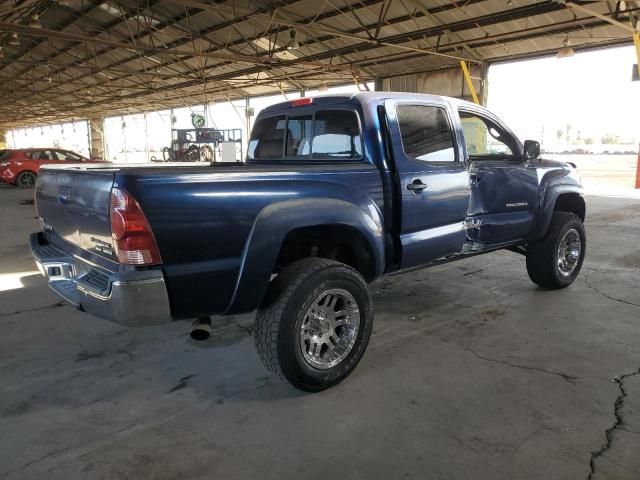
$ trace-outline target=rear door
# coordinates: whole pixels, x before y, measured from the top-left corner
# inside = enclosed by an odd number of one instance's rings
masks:
[[[469,175],[460,153],[460,147],[452,119],[454,114],[449,103],[442,101],[403,101],[387,100],[384,105],[388,116],[391,140],[401,195],[401,216],[400,239],[402,250],[401,268],[408,268],[426,263],[461,251],[466,238],[465,223],[470,197]]]
[[[471,185],[471,199],[469,213],[469,225],[474,224],[473,228],[468,229],[469,240],[486,245],[494,245],[521,239],[527,237],[532,230],[539,206],[539,185],[536,167],[523,158],[522,147],[515,135],[493,115],[484,109],[473,106],[465,106],[458,111],[465,144],[465,153],[469,166]]]

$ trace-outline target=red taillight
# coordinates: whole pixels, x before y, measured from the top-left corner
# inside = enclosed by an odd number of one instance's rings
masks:
[[[291,101],[290,105],[293,107],[307,105],[309,105],[313,103],[313,98],[311,97],[305,97]]]
[[[161,263],[161,257],[153,233],[145,216],[136,200],[127,191],[112,187],[111,194],[110,219],[113,243],[120,263],[134,265],[152,265]]]

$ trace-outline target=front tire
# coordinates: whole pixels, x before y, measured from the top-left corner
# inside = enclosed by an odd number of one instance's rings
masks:
[[[298,389],[310,392],[316,392],[332,387],[347,377],[354,369],[362,357],[369,341],[373,322],[373,309],[371,297],[365,280],[356,270],[344,264],[332,260],[317,258],[308,258],[293,263],[275,278],[270,285],[265,299],[256,316],[254,335],[257,351],[267,370],[285,379]]]
[[[547,233],[541,241],[528,245],[526,260],[527,271],[531,280],[542,287],[550,289],[560,289],[571,285],[577,277],[582,267],[586,248],[586,236],[583,224],[580,218],[572,213],[558,211],[554,213]]]
[[[20,188],[31,188],[35,186],[37,176],[34,172],[26,171],[19,174],[16,179],[16,185]]]

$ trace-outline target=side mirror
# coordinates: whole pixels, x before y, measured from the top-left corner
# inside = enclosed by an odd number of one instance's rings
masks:
[[[524,158],[527,160],[532,160],[538,158],[540,155],[540,146],[539,142],[532,140],[526,140],[524,143]]]

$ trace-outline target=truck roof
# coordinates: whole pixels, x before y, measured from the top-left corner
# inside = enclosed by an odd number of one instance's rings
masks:
[[[406,92],[366,91],[368,92],[344,93],[336,93],[320,95],[316,95],[303,98],[312,98],[315,104],[326,106],[346,101],[356,101],[362,104],[377,103],[389,99],[419,100],[426,101],[446,101],[460,105],[473,105],[472,103],[457,98],[430,94]],[[298,99],[294,99],[290,101],[282,102],[270,106],[263,109],[261,113],[269,113],[293,108],[291,103]]]

